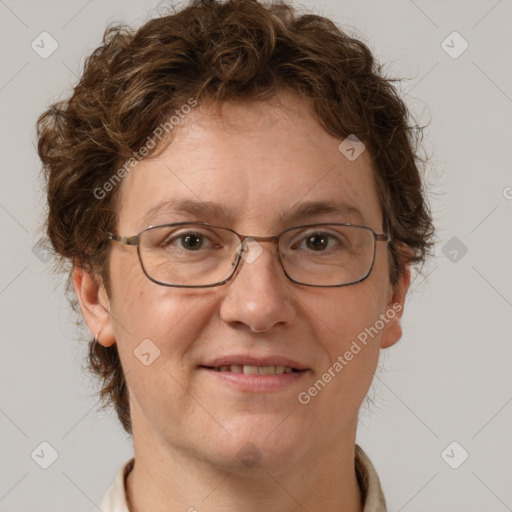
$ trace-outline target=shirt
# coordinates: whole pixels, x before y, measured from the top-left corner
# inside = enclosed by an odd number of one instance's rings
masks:
[[[355,467],[357,480],[360,487],[363,503],[363,512],[387,512],[387,507],[378,476],[374,467],[370,460],[360,446],[355,444]],[[127,476],[133,467],[135,458],[132,458],[120,468],[115,477],[114,481],[106,493],[102,501],[100,508],[102,512],[129,512],[126,497],[126,490],[125,485]]]

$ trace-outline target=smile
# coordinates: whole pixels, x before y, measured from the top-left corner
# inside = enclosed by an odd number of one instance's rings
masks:
[[[228,372],[247,375],[279,375],[285,373],[301,372],[300,371],[289,366],[281,366],[277,365],[265,366],[241,365],[234,364],[232,365],[224,365],[217,367],[205,367],[212,370],[222,372]]]
[[[258,366],[233,364],[231,365],[222,365],[217,367],[201,366],[198,369],[208,375],[223,386],[239,391],[253,393],[265,393],[297,388],[299,382],[311,371],[307,369],[295,369],[289,366],[274,365],[266,366]],[[305,385],[302,382],[300,386]]]

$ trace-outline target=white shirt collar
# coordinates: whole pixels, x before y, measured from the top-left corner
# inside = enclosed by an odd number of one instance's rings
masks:
[[[387,512],[386,502],[381,487],[379,478],[373,465],[368,457],[359,445],[355,444],[355,465],[357,478],[361,491],[364,503],[363,512]],[[126,477],[133,467],[134,459],[132,458],[119,469],[112,484],[106,493],[102,501],[100,508],[102,512],[130,512],[127,505],[125,485]]]

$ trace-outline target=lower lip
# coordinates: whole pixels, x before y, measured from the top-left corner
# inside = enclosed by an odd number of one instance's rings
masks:
[[[219,371],[204,367],[198,368],[223,382],[241,391],[252,392],[267,392],[279,390],[287,388],[300,381],[309,373],[309,369],[298,372],[278,374],[276,375],[248,375],[241,373],[235,373],[227,371]]]

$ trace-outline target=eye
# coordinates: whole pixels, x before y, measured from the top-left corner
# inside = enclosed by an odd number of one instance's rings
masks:
[[[317,231],[315,232],[311,232],[302,237],[300,241],[292,245],[292,249],[306,249],[313,252],[328,252],[333,249],[342,247],[343,243],[339,238],[333,234],[322,231]]]
[[[160,245],[165,248],[176,243],[179,248],[192,251],[196,251],[205,248],[210,248],[214,246],[213,242],[205,234],[198,232],[186,232],[179,234],[174,234],[166,238]]]

